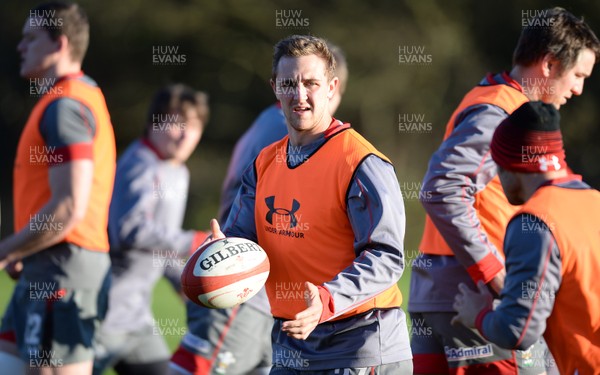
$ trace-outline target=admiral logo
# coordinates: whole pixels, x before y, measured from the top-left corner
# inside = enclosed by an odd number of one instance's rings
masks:
[[[264,227],[266,231],[274,234],[297,238],[304,238],[304,231],[309,229],[308,223],[301,223],[301,215],[296,214],[300,207],[300,203],[295,199],[292,200],[291,208],[289,209],[282,207],[275,207],[275,196],[270,196],[265,199],[265,203],[269,211],[266,215],[266,220],[270,225]]]
[[[471,359],[490,357],[494,354],[491,344],[481,346],[467,347],[453,348],[446,346],[444,348],[446,357],[448,362],[453,362],[466,360]]]
[[[224,248],[216,252],[208,257],[204,259],[200,262],[200,268],[204,270],[209,270],[219,263],[229,258],[238,254],[247,252],[252,251],[262,251],[262,249],[256,245],[249,243],[238,243],[240,244],[231,245]]]

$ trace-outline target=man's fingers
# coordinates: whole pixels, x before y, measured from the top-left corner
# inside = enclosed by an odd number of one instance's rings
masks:
[[[299,313],[295,316],[295,320],[287,321],[282,324],[282,331],[287,333],[292,338],[305,340],[313,330],[318,323],[320,316],[320,310],[316,306],[312,306]]]
[[[465,284],[464,283],[460,283],[458,286],[458,288],[461,293],[461,295],[466,295],[471,292],[472,292],[470,288]]]
[[[309,322],[318,321],[320,317],[320,313],[321,313],[319,308],[315,306],[311,306],[295,315],[294,320],[284,322],[282,325],[282,329],[293,327],[301,326]]]
[[[213,218],[210,222],[211,234],[213,240],[225,238],[225,237],[220,228],[220,226],[217,220]]]
[[[309,319],[312,318],[316,317],[318,321],[320,317],[321,312],[319,308],[315,306],[311,306],[299,313],[295,315],[295,321],[311,320]]]
[[[305,340],[315,328],[318,324],[322,315],[323,307],[318,287],[309,282],[305,282],[306,302],[307,308],[294,316],[294,320],[284,322],[282,325],[281,330],[287,333],[287,335],[296,339]]]

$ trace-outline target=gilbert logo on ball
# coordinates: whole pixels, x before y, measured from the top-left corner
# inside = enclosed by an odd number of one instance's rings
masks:
[[[246,239],[234,237],[229,237],[204,244],[190,257],[186,264],[181,277],[182,288],[187,297],[192,301],[203,306],[211,308],[229,308],[244,302],[256,294],[264,285],[269,274],[270,268],[269,260],[265,252],[258,244]]]

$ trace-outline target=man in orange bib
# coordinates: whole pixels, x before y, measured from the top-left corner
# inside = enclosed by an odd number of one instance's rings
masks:
[[[6,356],[6,351],[16,353],[14,343],[30,374],[51,371],[55,374],[91,374],[93,357],[92,342],[96,329],[106,310],[110,262],[107,230],[108,214],[114,179],[116,151],[113,129],[103,95],[98,85],[81,71],[81,65],[88,45],[89,25],[85,12],[75,3],[51,2],[31,10],[23,28],[23,37],[17,48],[22,58],[20,75],[30,81],[30,91],[41,97],[31,112],[20,138],[14,168],[14,186],[15,234],[0,242],[0,269],[22,259],[23,269],[0,327],[0,360],[0,373],[21,374],[14,359]]]
[[[335,75],[335,60],[325,41],[316,37],[294,35],[279,42],[275,47],[271,85],[286,117],[288,136],[262,150],[253,164],[246,169],[241,186],[226,223],[224,234],[256,240],[266,251],[272,265],[266,289],[275,323],[272,332],[273,360],[271,374],[305,374],[307,370],[312,375],[357,374],[412,374],[412,366],[405,315],[400,307],[402,296],[396,284],[403,270],[404,209],[398,182],[391,162],[349,126],[330,115],[329,103],[340,80]],[[214,238],[223,236],[214,219],[211,224]]]
[[[569,174],[566,166],[558,113],[552,106],[538,102],[530,102],[520,107],[497,128],[491,144],[491,155],[498,166],[501,183],[509,202],[514,205],[524,204],[510,221],[506,230],[504,245],[507,272],[504,287],[500,294],[500,304],[493,310],[491,294],[480,281],[478,293],[461,284],[453,306],[459,312],[453,322],[476,328],[486,338],[502,347],[513,349],[527,349],[543,335],[561,374],[600,374],[600,284],[596,281],[600,273],[600,193],[583,182],[580,176]]]
[[[534,375],[544,373],[544,366],[530,366],[526,360],[532,356],[542,356],[546,346],[542,343],[525,352],[507,350],[487,341],[474,330],[449,324],[455,312],[452,307],[459,283],[463,282],[473,289],[480,280],[497,293],[501,290],[505,274],[502,241],[507,222],[516,209],[507,202],[497,176],[496,166],[488,154],[493,133],[498,124],[523,103],[530,100],[539,100],[560,107],[569,99],[582,93],[585,79],[589,77],[600,56],[600,42],[587,24],[562,8],[541,10],[528,24],[545,26],[524,27],[514,53],[512,71],[498,74],[488,74],[477,86],[467,93],[447,123],[443,142],[431,158],[424,178],[420,196],[427,215],[422,239],[419,248],[421,253],[412,266],[409,306],[414,330],[411,340],[416,374],[507,374]]]

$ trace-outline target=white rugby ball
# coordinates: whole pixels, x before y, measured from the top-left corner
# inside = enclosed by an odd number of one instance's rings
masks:
[[[270,266],[266,252],[255,242],[243,238],[229,237],[224,239],[215,240],[199,247],[186,263],[181,278],[182,289],[187,297],[194,302],[203,306],[211,308],[230,308],[246,301],[256,294],[264,285],[269,274]]]

